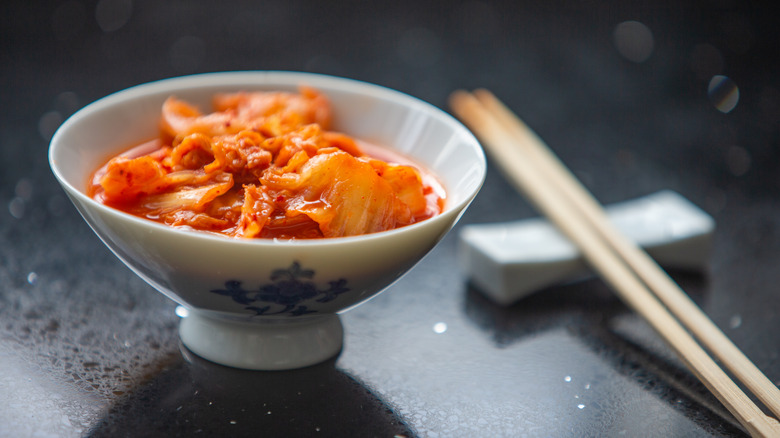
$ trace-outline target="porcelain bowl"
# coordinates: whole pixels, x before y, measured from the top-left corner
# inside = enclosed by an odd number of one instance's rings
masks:
[[[379,86],[343,78],[295,72],[232,72],[195,75],[158,81],[126,89],[89,104],[64,122],[52,138],[48,156],[54,174],[86,222],[113,253],[142,279],[186,309],[179,333],[185,346],[202,357],[224,365],[261,370],[298,368],[323,361],[340,352],[344,336],[338,314],[366,300],[391,285],[430,251],[454,225],[480,189],[487,169],[482,149],[472,134],[450,115],[416,98]],[[245,90],[296,90],[301,85],[313,86],[328,95],[334,111],[334,128],[353,137],[396,150],[429,169],[438,177],[447,193],[445,209],[439,216],[402,228],[363,236],[312,240],[235,239],[167,227],[100,204],[85,194],[90,175],[110,157],[158,135],[161,104],[170,94],[197,104],[201,109],[210,110],[210,99],[215,93]]]

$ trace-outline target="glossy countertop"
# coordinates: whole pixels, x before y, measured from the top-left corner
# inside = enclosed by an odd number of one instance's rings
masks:
[[[602,203],[610,204],[664,190],[675,190],[712,216],[717,225],[706,270],[670,273],[693,299],[773,382],[780,382],[780,90],[777,20],[771,9],[731,2],[528,2],[462,1],[365,3],[288,1],[240,2],[108,0],[7,1],[0,10],[0,437],[243,436],[468,437],[745,436],[741,427],[648,326],[595,277],[544,289],[507,307],[494,303],[471,283],[457,263],[458,232],[464,224],[503,222],[539,216],[509,185],[491,160],[485,185],[457,227],[410,272],[378,297],[343,314],[345,348],[331,361],[303,369],[274,372],[245,371],[213,364],[192,354],[179,343],[175,304],[148,286],[115,258],[81,219],[49,171],[46,147],[56,127],[77,109],[112,92],[157,79],[201,72],[243,70],[296,70],[343,76],[395,88],[447,110],[447,96],[456,89],[489,88],[536,130]]]

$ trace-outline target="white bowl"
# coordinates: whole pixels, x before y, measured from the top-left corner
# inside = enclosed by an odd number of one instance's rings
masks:
[[[54,174],[88,224],[117,257],[153,287],[189,310],[180,324],[182,342],[195,353],[216,363],[248,369],[287,369],[307,366],[330,358],[341,350],[343,335],[338,313],[365,301],[390,285],[422,258],[451,229],[480,189],[486,173],[485,157],[476,139],[464,126],[443,111],[410,96],[378,86],[352,80],[312,74],[285,72],[239,72],[205,74],[163,80],[130,88],[94,102],[73,115],[57,130],[50,143],[49,160]],[[438,216],[403,228],[362,236],[312,240],[284,241],[256,239],[235,239],[176,229],[121,212],[96,202],[85,194],[89,176],[113,154],[158,135],[161,104],[171,94],[208,109],[214,93],[244,90],[295,90],[303,83],[325,92],[334,107],[334,128],[356,138],[395,149],[428,168],[441,180],[447,195],[445,210]]]

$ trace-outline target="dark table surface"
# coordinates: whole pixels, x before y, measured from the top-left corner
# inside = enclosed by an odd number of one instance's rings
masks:
[[[671,274],[772,381],[780,381],[780,203],[780,86],[777,19],[768,8],[742,6],[737,1],[693,2],[460,2],[397,1],[372,5],[363,2],[70,0],[59,2],[4,1],[0,10],[0,437],[140,436],[376,436],[380,437],[533,436],[742,436],[742,428],[639,317],[632,313],[597,278],[550,288],[506,308],[490,302],[459,270],[455,253],[459,227],[403,279],[375,299],[344,314],[345,347],[338,357],[317,366],[285,372],[252,372],[222,367],[197,358],[180,346],[174,305],[125,268],[93,235],[56,183],[47,165],[47,144],[57,126],[78,108],[111,92],[151,80],[200,72],[235,70],[298,70],[345,76],[396,88],[445,109],[448,95],[457,88],[487,87],[497,94],[543,137],[603,203],[612,203],[667,189],[677,191],[714,217],[717,223],[710,263],[704,272]],[[460,224],[504,221],[537,216],[524,199],[510,188],[491,162],[486,184]]]

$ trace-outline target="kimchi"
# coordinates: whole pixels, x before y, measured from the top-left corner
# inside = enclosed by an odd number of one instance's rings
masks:
[[[94,173],[90,186],[90,195],[98,201],[131,214],[171,226],[243,238],[309,239],[350,236],[379,232],[409,225],[437,215],[443,208],[445,193],[432,176],[411,162],[331,129],[332,111],[327,97],[313,88],[301,87],[298,93],[280,92],[238,92],[213,96],[213,112],[203,113],[192,104],[172,96],[162,104],[159,137],[113,158]]]

